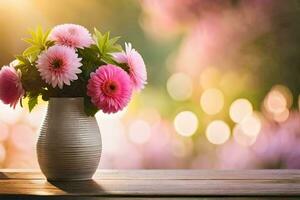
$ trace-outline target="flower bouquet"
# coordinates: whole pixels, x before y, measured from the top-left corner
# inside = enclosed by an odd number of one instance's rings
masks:
[[[88,116],[92,116],[100,109],[105,113],[113,113],[123,109],[129,102],[133,90],[140,91],[146,83],[147,75],[145,65],[142,57],[129,43],[125,43],[125,51],[123,51],[121,46],[116,43],[120,37],[110,38],[110,33],[101,34],[96,28],[92,37],[88,30],[82,26],[73,24],[63,24],[55,27],[51,30],[44,32],[40,27],[35,31],[31,31],[31,38],[24,39],[30,46],[8,66],[3,66],[0,71],[0,98],[4,104],[10,104],[13,108],[20,101],[22,106],[22,98],[28,98],[28,104],[30,112],[38,102],[38,97],[41,96],[44,101],[48,101],[52,97],[84,97],[84,110]]]
[[[147,75],[145,66],[142,56],[134,49],[130,43],[125,43],[125,51],[117,42],[119,37],[110,38],[110,32],[103,34],[95,28],[92,36],[84,26],[72,24],[63,24],[45,32],[40,28],[30,32],[31,38],[24,39],[30,46],[20,55],[16,56],[16,60],[7,66],[3,66],[0,71],[0,100],[14,108],[19,101],[21,105],[24,98],[28,98],[28,105],[30,112],[38,103],[39,97],[45,101],[49,101],[47,114],[43,124],[37,146],[38,161],[42,170],[48,179],[55,180],[67,180],[90,179],[98,165],[101,153],[101,139],[98,126],[94,117],[97,111],[101,110],[105,113],[114,113],[123,109],[129,102],[133,92],[142,90],[147,80]]]

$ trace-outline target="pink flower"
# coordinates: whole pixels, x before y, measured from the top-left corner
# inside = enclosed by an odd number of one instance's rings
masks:
[[[129,74],[131,79],[133,83],[133,86],[135,90],[139,91],[144,88],[144,86],[147,82],[147,74],[145,64],[141,55],[134,49],[132,47],[131,43],[125,43],[125,52],[118,53],[114,53],[112,54],[115,60],[120,63],[125,63],[128,65],[129,69]]]
[[[91,97],[91,102],[105,113],[114,113],[121,110],[129,103],[132,92],[132,86],[130,78],[128,74],[122,69],[114,65],[109,64],[101,66],[92,74],[87,86],[87,95]]]
[[[20,99],[24,94],[24,90],[22,86],[21,79],[21,75],[20,71],[17,72],[15,68],[11,66],[3,66],[1,70],[0,71],[0,98],[3,102],[5,104],[10,104],[11,107],[15,108],[16,105]]]
[[[84,27],[80,25],[72,24],[61,24],[63,25],[58,25],[54,27],[49,37],[50,39],[54,41],[58,44],[67,46],[75,48],[81,48],[88,47],[92,44],[94,43],[92,39],[91,35],[88,30]]]
[[[47,50],[42,53],[38,58],[37,65],[38,70],[42,78],[46,83],[51,84],[54,89],[57,85],[61,89],[63,88],[63,84],[70,85],[70,81],[77,80],[78,78],[76,74],[81,73],[80,67],[82,66],[81,62],[81,58],[79,58],[74,49],[64,46],[56,45],[51,47]]]

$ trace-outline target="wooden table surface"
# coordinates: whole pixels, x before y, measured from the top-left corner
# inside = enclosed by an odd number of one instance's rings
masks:
[[[300,170],[246,170],[238,171],[202,170],[99,170],[95,175],[93,180],[87,181],[63,182],[47,182],[45,178],[39,171],[21,170],[0,170],[0,199],[102,199],[187,199],[220,199],[218,198],[233,199],[300,199]]]

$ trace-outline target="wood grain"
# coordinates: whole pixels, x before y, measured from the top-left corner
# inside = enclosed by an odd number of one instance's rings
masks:
[[[81,196],[90,197],[117,198],[123,197],[142,198],[183,197],[241,197],[276,197],[280,198],[287,197],[300,196],[300,170],[254,170],[232,171],[208,170],[101,170],[96,173],[93,180],[89,181],[61,182],[47,182],[43,175],[39,171],[9,170],[1,170],[0,175],[0,195],[11,196],[44,197],[58,196],[63,197],[77,197]]]
[[[141,180],[150,179],[173,179],[171,180],[180,179],[188,179],[186,180],[196,179],[221,180],[219,179],[228,180],[243,180],[247,179],[262,180],[281,180],[285,179],[292,180],[300,180],[300,170],[98,170],[95,174],[93,178],[96,179],[116,179],[120,180],[135,179],[143,179]],[[38,179],[45,179],[45,176],[38,170],[30,169],[26,170],[22,169],[0,169],[0,179],[31,179],[29,180]]]

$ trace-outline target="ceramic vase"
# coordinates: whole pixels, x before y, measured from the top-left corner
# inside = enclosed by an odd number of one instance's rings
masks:
[[[55,181],[63,181],[86,180],[91,179],[97,168],[100,160],[102,147],[100,131],[97,123],[95,117],[88,117],[84,112],[84,107],[83,98],[51,98],[49,101],[47,113],[41,128],[37,144],[37,154],[38,160],[41,170],[48,180]]]

